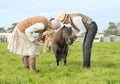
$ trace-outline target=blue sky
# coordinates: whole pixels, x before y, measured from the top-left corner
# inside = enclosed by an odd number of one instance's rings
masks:
[[[12,23],[18,22],[26,18],[33,16],[44,16],[48,18],[55,17],[53,18],[57,18],[57,17],[61,12],[65,11],[67,13],[82,13],[90,17],[94,20],[95,20],[98,25],[99,31],[100,32],[101,32],[107,28],[109,22],[116,22],[116,23],[120,22],[120,0],[1,0],[0,3],[0,27],[4,27],[6,28],[10,27]]]

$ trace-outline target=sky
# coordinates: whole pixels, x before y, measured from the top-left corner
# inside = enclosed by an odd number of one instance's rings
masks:
[[[109,23],[109,22],[113,22],[117,23],[120,22],[120,0],[1,0],[0,3],[0,27],[5,27],[5,29],[11,27],[12,23],[15,23],[20,21],[26,18],[34,16],[44,16],[48,18],[48,19],[53,17],[56,18],[63,12],[70,13],[81,13],[86,15],[92,18],[97,23],[98,27],[98,31],[101,32],[102,32],[108,27]]]

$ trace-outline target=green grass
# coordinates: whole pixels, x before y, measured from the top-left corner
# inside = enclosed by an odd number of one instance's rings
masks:
[[[12,53],[11,54],[7,48],[7,43],[0,43],[0,84],[120,84],[120,44],[119,42],[101,43],[94,43],[92,50],[91,64],[91,68],[89,69],[83,69],[82,66],[83,61],[82,52],[82,44],[81,42],[77,42],[70,46],[69,49],[67,64],[69,66],[65,67],[64,67],[62,62],[61,62],[59,67],[56,66],[55,58],[52,52],[44,53],[42,51],[42,47],[44,46],[39,46],[40,51],[40,55],[37,58],[37,70],[39,70],[39,72],[37,73],[27,70],[24,69],[23,66],[21,58],[22,57]]]

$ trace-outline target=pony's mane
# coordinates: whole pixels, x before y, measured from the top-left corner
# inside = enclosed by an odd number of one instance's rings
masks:
[[[62,37],[62,31],[64,27],[63,27],[57,31],[54,36],[53,40],[55,43],[59,41]]]
[[[66,36],[66,34],[69,35],[71,35],[72,29],[65,26],[64,26],[58,30],[55,34],[53,40],[55,43],[59,41],[60,41],[61,38]]]

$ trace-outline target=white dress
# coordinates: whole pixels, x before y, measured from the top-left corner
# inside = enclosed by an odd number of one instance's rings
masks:
[[[26,33],[20,32],[18,28],[16,26],[12,33],[11,38],[8,44],[8,48],[10,51],[11,52],[15,53],[16,54],[24,56],[28,55],[31,56],[35,56],[39,55],[39,51],[37,47],[33,42],[29,40],[28,35],[27,37]]]

